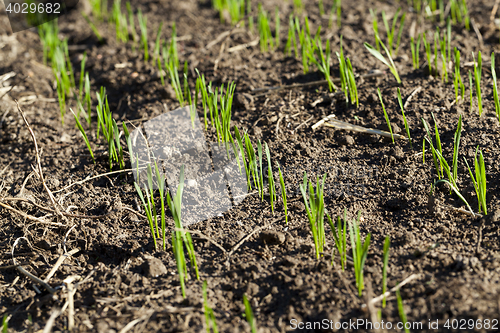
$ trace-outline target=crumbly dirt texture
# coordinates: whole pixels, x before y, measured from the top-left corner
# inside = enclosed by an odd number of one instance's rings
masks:
[[[258,44],[229,53],[228,48],[254,41],[258,36],[243,29],[234,29],[228,38],[209,44],[231,28],[221,22],[210,1],[131,0],[132,9],[140,9],[147,16],[151,51],[159,24],[164,21],[163,36],[170,36],[173,21],[177,26],[179,57],[189,62],[189,78],[194,90],[195,67],[216,85],[233,81],[237,84],[231,124],[249,132],[253,142],[267,141],[274,159],[282,166],[288,193],[289,221],[286,225],[281,200],[273,214],[267,197],[263,202],[255,193],[223,215],[191,225],[201,282],[191,273],[186,298],[182,297],[176,265],[169,240],[166,251],[155,251],[147,220],[133,211],[143,214],[131,171],[76,182],[109,172],[106,147],[95,139],[95,130],[88,134],[96,155],[95,166],[69,112],[62,127],[52,69],[43,65],[41,43],[35,29],[7,35],[7,16],[0,16],[0,75],[13,71],[17,75],[0,86],[15,85],[14,89],[0,99],[0,204],[0,280],[0,318],[9,315],[8,331],[39,332],[68,299],[67,284],[52,295],[43,286],[28,279],[13,266],[11,254],[16,238],[15,259],[27,271],[44,279],[64,251],[80,250],[64,261],[47,283],[54,288],[73,275],[81,278],[74,295],[74,331],[87,332],[205,332],[202,281],[208,282],[208,298],[221,332],[250,332],[250,328],[244,316],[243,294],[248,295],[260,333],[293,331],[293,322],[376,320],[382,302],[367,306],[372,298],[382,294],[382,249],[385,236],[391,237],[388,277],[388,288],[410,277],[411,281],[400,289],[408,322],[421,322],[424,332],[446,331],[446,320],[473,320],[474,324],[459,331],[493,331],[475,325],[480,321],[500,319],[500,127],[495,112],[490,64],[491,51],[499,51],[500,32],[490,19],[495,0],[467,1],[476,30],[453,26],[451,47],[459,47],[462,55],[462,78],[466,85],[465,101],[456,103],[453,85],[428,74],[421,46],[421,70],[412,69],[409,32],[413,23],[417,33],[446,27],[429,19],[419,20],[404,1],[342,1],[342,27],[328,27],[329,16],[320,16],[317,1],[305,1],[312,32],[321,24],[323,40],[331,39],[333,76],[337,78],[340,38],[357,75],[387,69],[364,49],[363,41],[375,45],[369,8],[385,11],[390,19],[400,5],[407,15],[399,53],[394,59],[402,80],[403,103],[416,90],[405,110],[414,146],[403,140],[395,140],[322,126],[314,130],[310,126],[332,113],[340,120],[365,127],[388,130],[376,88],[381,90],[394,133],[406,135],[397,99],[396,83],[392,75],[358,81],[360,108],[345,104],[345,97],[329,93],[325,86],[308,87],[265,94],[251,92],[257,88],[311,82],[323,78],[314,68],[304,76],[301,60],[283,54],[292,1],[263,1],[264,8],[273,13],[278,6],[281,19],[281,47],[275,52],[261,53]],[[102,23],[96,24],[106,41],[100,44],[81,14],[77,10],[59,19],[60,36],[69,40],[71,59],[77,75],[84,50],[93,91],[106,87],[114,119],[136,125],[179,107],[172,88],[162,86],[156,66],[128,44],[117,43],[113,26]],[[371,243],[364,271],[365,287],[363,297],[358,297],[353,266],[342,272],[330,229],[326,225],[327,243],[322,259],[315,259],[313,240],[299,187],[305,170],[311,180],[326,173],[325,200],[328,213],[335,219],[345,211],[350,220],[361,210],[360,230],[363,238],[371,233]],[[432,112],[438,123],[445,156],[451,162],[454,135],[460,114],[464,120],[458,168],[458,186],[474,211],[478,211],[476,195],[463,157],[472,165],[476,146],[483,150],[486,165],[488,216],[476,217],[463,213],[466,205],[444,185],[428,196],[436,175],[428,144],[424,165],[421,150],[425,132],[421,117],[433,127]],[[467,72],[478,49],[483,53],[482,91],[484,114],[479,118],[475,96],[471,110]],[[36,157],[32,139],[13,100],[17,98],[36,136],[46,183],[63,211],[84,217],[57,217],[47,192],[36,174]],[[394,293],[380,313],[384,322],[401,322]],[[67,330],[69,308],[55,318],[53,331]],[[429,329],[429,321],[440,321],[438,330]],[[207,141],[214,141],[215,131],[208,130]],[[386,38],[379,14],[380,32]],[[373,331],[361,325],[357,331]],[[167,213],[170,228],[174,223]]]

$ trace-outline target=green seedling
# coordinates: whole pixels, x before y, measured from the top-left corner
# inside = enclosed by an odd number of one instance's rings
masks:
[[[352,66],[349,58],[344,57],[342,42],[343,39],[341,35],[340,48],[340,54],[336,53],[339,60],[339,68],[340,74],[341,88],[344,93],[346,97],[346,103],[348,103],[350,98],[351,104],[356,104],[356,107],[359,107],[359,102],[358,93],[356,85],[355,78]]]
[[[398,86],[397,90],[398,98],[398,102],[400,106],[402,112],[405,128],[409,140],[410,146],[411,149],[412,147],[412,142],[410,134],[410,132],[407,120],[405,115],[403,102],[402,100],[400,88]]]
[[[269,22],[266,11],[262,9],[262,6],[259,2],[258,11],[258,28],[260,39],[259,38],[261,52],[263,53],[269,50],[274,50],[274,43],[273,38],[269,24]]]
[[[87,72],[85,75],[84,85],[85,93],[84,101],[85,105],[87,108],[87,119],[88,127],[91,128],[91,105],[90,86],[90,82],[89,75]]]
[[[3,317],[2,322],[2,333],[8,333],[8,316],[6,313]]]
[[[83,92],[85,75],[85,67],[87,55],[87,52],[85,51],[82,58],[80,70],[79,89],[78,100],[81,100]],[[78,114],[80,111],[81,110],[78,110]]]
[[[207,127],[207,114],[206,110],[208,109],[210,113],[210,118],[212,126],[216,129],[218,142],[230,142],[230,125],[232,114],[232,105],[236,86],[234,82],[228,83],[225,88],[224,83],[220,88],[216,88],[212,91],[210,82],[208,89],[204,82],[204,77],[198,82],[199,88],[198,88],[200,92],[201,90],[202,100],[205,110],[205,124]]]
[[[98,138],[101,129],[108,146],[108,155],[110,168],[111,170],[113,161],[118,162],[120,169],[124,169],[125,165],[123,154],[123,149],[120,142],[120,134],[116,122],[113,118],[109,106],[104,87],[101,87],[101,91],[97,93],[98,105],[96,108],[98,124],[97,137]]]
[[[84,129],[79,120],[77,115],[75,114],[71,108],[70,107],[70,111],[71,111],[73,115],[77,126],[80,131],[90,153],[92,160],[94,164],[96,163],[92,149],[88,138]]]
[[[372,55],[388,67],[396,79],[397,83],[401,85],[401,81],[395,65],[389,52],[383,42],[379,41],[389,59],[389,63],[382,54],[372,46],[369,44],[365,42],[364,44],[365,46]]]
[[[89,25],[91,29],[97,38],[100,44],[101,43],[103,42],[103,38],[96,26],[88,16],[83,13],[82,14],[82,15]]]
[[[234,130],[235,136],[237,145],[238,145],[239,150],[239,154],[241,155],[246,175],[247,183],[247,190],[250,191],[252,187],[251,178],[251,171],[250,169],[251,167],[247,162],[245,158],[245,145],[238,129],[235,125]],[[250,162],[250,157],[248,157],[248,158]]]
[[[357,219],[353,219],[353,222],[349,221],[349,229],[354,266],[356,281],[356,285],[358,289],[358,293],[361,298],[364,287],[364,281],[363,272],[364,266],[367,256],[371,238],[371,233],[368,234],[362,243],[361,238],[359,227],[359,222],[361,215],[361,210],[358,213]]]
[[[302,62],[304,74],[307,74],[309,71],[309,65],[311,62],[309,55],[314,55],[318,44],[320,39],[321,26],[318,27],[316,34],[312,39],[309,26],[309,21],[307,16],[305,16],[304,20],[304,24],[301,28],[298,17],[295,18],[295,28],[298,34],[299,38],[299,43],[301,48],[301,52]]]
[[[495,107],[496,112],[499,122],[500,120],[500,105],[498,91],[497,83],[497,79],[495,67],[495,56],[494,51],[491,56],[491,69],[493,80],[493,92]]]
[[[133,12],[129,1],[126,2],[126,6],[128,17],[128,21],[132,38],[133,42],[133,51],[135,52],[136,43],[138,42],[138,37],[135,25],[134,14]]]
[[[419,59],[420,45],[422,37],[422,36],[420,33],[419,35],[416,43],[416,45],[413,37],[411,37],[411,45],[410,43],[412,56],[413,67],[414,69],[418,69],[420,68]]]
[[[244,17],[245,11],[245,0],[212,0],[213,8],[220,12],[219,13],[221,23],[224,23],[224,12],[228,13],[231,21],[232,25],[236,24],[240,19]]]
[[[91,6],[93,16],[99,20],[103,20],[107,15],[107,0],[89,0],[89,2]]]
[[[110,20],[114,24],[115,22],[116,39],[122,42],[127,42],[129,38],[128,28],[127,23],[127,19],[126,15],[122,13],[121,8],[121,0],[114,0],[112,8],[112,12]]]
[[[209,306],[207,294],[207,282],[206,279],[203,283],[202,289],[203,295],[203,302],[205,318],[206,327],[207,333],[218,333],[218,330],[215,316],[212,308]]]
[[[378,21],[377,16],[374,11],[370,8],[369,11],[372,18],[372,27],[374,32],[376,49],[380,52],[380,36],[378,26]]]
[[[451,60],[451,37],[452,39],[451,30],[451,22],[449,16],[447,19],[447,30],[446,28],[447,34],[447,60],[448,58],[450,62]]]
[[[381,93],[380,88],[377,88],[378,95],[383,109],[385,119],[389,130],[391,134],[391,138],[394,145],[395,142],[393,134],[392,129],[389,118],[384,105]]]
[[[438,179],[442,179],[443,177],[443,167],[439,161],[439,160],[436,154],[432,151],[433,155],[433,159],[435,166],[438,178]],[[435,138],[438,151],[442,154],[442,149],[440,137],[436,121],[433,114],[432,114],[435,125],[434,129],[435,131]],[[425,128],[429,139],[431,138],[430,131],[428,126],[426,122],[425,122],[422,117],[422,121]]]
[[[478,54],[478,59],[477,64],[474,57],[474,53],[473,52],[474,68],[474,76],[476,91],[478,106],[478,110],[480,118],[482,114],[482,106],[481,89],[480,85],[482,72],[482,62],[481,51],[479,51]]]
[[[342,0],[334,0],[335,2],[335,7],[334,7],[336,11],[337,17],[337,27],[340,28],[341,26],[341,13],[342,15],[341,8],[341,4]]]
[[[472,111],[473,107],[473,81],[471,72],[469,69],[468,73],[469,81],[470,103],[470,111]]]
[[[317,177],[316,184],[316,191],[314,188],[312,182],[308,181],[306,172],[305,171],[303,183],[299,186],[302,194],[307,214],[309,221],[309,225],[313,236],[315,248],[316,259],[319,259],[322,255],[325,242],[324,217],[325,210],[324,203],[324,185],[326,178],[326,174],[323,176],[321,185]]]
[[[285,55],[291,56],[292,48],[293,48],[295,56],[297,59],[299,56],[297,42],[297,40],[295,30],[295,26],[292,13],[291,15],[290,13],[289,19],[288,38],[285,47],[284,51]]]
[[[464,157],[470,176],[473,182],[478,201],[479,213],[484,212],[485,216],[487,214],[486,194],[487,190],[486,175],[484,159],[482,151],[477,146],[476,151],[474,159],[475,178],[469,166],[467,161]],[[477,156],[479,152],[479,157]]]
[[[395,14],[392,21],[392,26],[390,27],[384,11],[382,11],[382,18],[385,29],[386,29],[387,37],[388,48],[390,52],[389,54],[390,56],[397,55],[400,44],[402,34],[403,30],[406,13],[402,14],[399,24],[398,36],[395,35],[396,31],[396,27],[397,21],[399,17],[400,9],[398,9]]]
[[[427,134],[425,138],[429,144],[430,148],[431,148],[435,166],[438,174],[438,179],[432,184],[430,194],[431,196],[436,185],[442,182],[447,183],[452,191],[464,202],[471,213],[473,213],[468,202],[466,200],[461,194],[457,184],[456,171],[458,160],[458,150],[462,125],[462,120],[460,115],[454,139],[454,151],[452,165],[451,168],[444,157],[443,158],[440,138],[437,129],[437,123],[435,126],[437,149],[435,148],[432,140],[427,122],[422,118],[423,125],[426,130]],[[444,178],[445,174],[447,178]]]
[[[280,8],[276,7],[275,12],[275,45],[276,49],[279,47],[280,43],[280,22],[279,9]]]
[[[194,268],[196,275],[196,277],[199,281],[199,273],[192,239],[190,233],[185,231],[182,224],[181,207],[182,197],[184,185],[184,164],[180,171],[180,179],[176,194],[171,198],[169,190],[167,193],[167,202],[175,223],[175,229],[172,233],[172,246],[177,265],[183,297],[186,298],[185,289],[185,281],[188,277],[187,270],[187,266],[185,260],[184,247],[186,247],[192,268]]]
[[[199,94],[201,94],[201,98],[204,114],[204,118],[205,130],[209,129],[208,128],[207,112],[208,110],[208,98],[209,94],[208,91],[211,90],[211,82],[209,87],[207,87],[204,74],[202,75],[201,76],[197,68],[195,70],[198,76],[195,87],[195,101],[196,99],[195,105],[199,104],[198,103],[198,98]]]
[[[390,237],[386,236],[383,247],[383,260],[382,281],[382,294],[385,294],[387,290],[387,272],[389,255],[390,243]],[[386,306],[386,300],[385,295],[382,301],[382,307],[385,308]]]
[[[460,70],[460,51],[455,47],[454,49],[455,63],[454,84],[456,100],[458,100],[459,94],[459,92],[462,100],[463,102],[465,91],[465,87],[462,80]]]
[[[245,293],[243,296],[243,300],[245,308],[245,315],[246,319],[250,326],[251,330],[252,333],[257,333],[257,328],[256,321],[254,317],[252,309],[247,297]],[[297,0],[293,0],[295,1]]]
[[[148,165],[147,174],[147,183],[144,183],[145,189],[144,191],[146,195],[145,197],[141,188],[137,182],[134,182],[134,185],[143,205],[144,210],[145,210],[150,229],[153,239],[155,250],[158,250],[157,243],[157,238],[161,238],[160,237],[157,221],[156,208],[153,193],[153,183],[151,167],[152,166]]]
[[[193,128],[195,126],[194,121],[195,121],[196,111],[196,106],[192,104],[192,99],[191,92],[189,87],[188,78],[188,64],[186,60],[184,64],[183,75],[183,91],[185,103],[190,106],[190,114]]]
[[[257,143],[258,161],[259,171],[258,175],[259,179],[259,187],[261,199],[262,201],[264,198],[264,185],[263,166],[263,156],[262,145],[260,140],[259,139]]]
[[[330,75],[330,43],[329,39],[326,43],[326,48],[324,53],[323,50],[322,45],[320,40],[318,40],[315,48],[316,50],[316,55],[312,53],[308,53],[307,55],[311,62],[315,64],[318,69],[324,76],[326,81],[328,82],[329,90],[331,92],[336,89]],[[319,60],[315,57],[318,56]]]
[[[168,50],[168,54],[169,58],[173,60],[177,67],[181,66],[180,65],[179,57],[178,55],[177,40],[176,25],[173,21],[172,28],[170,43]]]
[[[260,174],[258,170],[258,160],[247,132],[244,136],[245,145],[245,149],[247,154],[248,160],[248,164],[252,177],[251,177],[253,181],[253,188],[258,189],[259,195],[263,189],[261,189]]]
[[[160,57],[160,53],[161,35],[161,31],[163,26],[163,22],[160,22],[160,25],[157,31],[157,35],[155,40],[154,55],[158,62],[159,63],[161,64],[161,61],[159,61]]]
[[[299,14],[301,14],[304,8],[304,3],[303,5],[302,0],[293,0],[294,9],[294,13]]]
[[[410,333],[410,331],[407,327],[407,317],[405,312],[403,302],[400,294],[400,290],[398,287],[396,290],[396,294],[398,307],[398,311],[399,315],[404,327],[404,329],[406,333]]]
[[[342,225],[340,216],[337,217],[337,225],[336,228],[332,220],[328,214],[326,214],[328,221],[334,237],[335,246],[339,253],[342,271],[344,271],[347,264],[347,212],[344,208],[343,225]],[[334,255],[333,253],[334,249],[332,249],[332,264],[334,259]]]
[[[276,194],[274,178],[272,170],[272,165],[270,153],[267,143],[265,143],[265,151],[268,164],[268,187],[270,198],[271,210],[274,214],[274,203],[276,200]]]
[[[166,230],[165,207],[164,201],[165,195],[165,176],[160,172],[156,159],[154,160],[155,166],[155,170],[156,178],[158,182],[158,187],[160,199],[160,203],[161,229],[161,235],[163,251],[167,250],[166,249]],[[129,137],[128,134],[127,137]]]
[[[141,33],[141,40],[143,47],[144,56],[144,60],[147,62],[149,59],[148,45],[147,24],[147,18],[143,15],[141,10],[139,8],[137,16],[138,17],[139,25]]]
[[[184,95],[183,88],[181,85],[177,68],[173,59],[169,59],[169,60],[168,64],[166,64],[169,75],[171,80],[171,84],[175,92],[178,101],[181,107],[184,107],[185,105]]]
[[[439,41],[439,29],[438,27],[436,31],[434,34],[434,56],[433,58],[434,62],[434,66],[436,75],[438,75],[438,53],[437,53]]]
[[[53,51],[52,58],[52,68],[54,76],[56,79],[56,84],[62,124],[64,125],[64,118],[66,111],[66,96],[72,93],[74,97],[78,99],[76,91],[73,68],[69,59],[69,55],[67,43],[67,40],[63,40]]]
[[[286,189],[282,173],[280,166],[278,164],[279,178],[281,191],[284,207],[285,217],[285,221],[287,225],[288,223],[288,219],[287,200]],[[248,180],[248,176],[247,174],[247,178]]]
[[[432,72],[432,66],[431,55],[430,44],[427,40],[425,32],[423,34],[424,49],[425,48],[427,63],[428,63],[429,73],[431,76]]]
[[[443,34],[443,39],[439,39],[439,43],[441,55],[442,63],[442,80],[447,83],[448,83],[447,63],[447,52],[446,54],[447,41],[446,34]]]
[[[55,50],[59,46],[61,42],[58,35],[59,32],[58,27],[58,20],[56,19],[42,24],[38,27],[38,31],[42,45],[43,51],[43,63],[46,64],[52,60]]]

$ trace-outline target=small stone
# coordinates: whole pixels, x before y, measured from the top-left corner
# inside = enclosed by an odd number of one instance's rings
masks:
[[[267,230],[268,231],[263,231],[261,232],[259,237],[261,241],[269,245],[276,245],[281,244],[285,242],[286,238],[285,234],[277,231]]]
[[[399,160],[400,160],[404,157],[404,153],[401,147],[397,146],[392,148],[391,149],[390,154],[395,157]]]
[[[162,261],[154,257],[149,257],[149,255],[146,259],[146,261],[142,264],[142,268],[146,275],[150,277],[157,277],[161,275],[167,274],[167,270],[165,266]]]
[[[345,135],[339,139],[340,143],[340,144],[344,145],[351,146],[355,144],[355,141],[353,137],[349,135]]]
[[[171,86],[169,85],[167,85],[167,86],[159,88],[158,91],[159,94],[162,99],[175,99],[175,92]]]
[[[293,268],[297,266],[300,262],[299,260],[294,258],[290,256],[285,256],[282,262],[282,266],[283,265],[287,267],[291,267]]]
[[[44,239],[44,240],[39,241],[36,245],[36,246],[45,250],[49,250],[51,247],[50,243],[48,243],[48,241]]]
[[[296,277],[294,280],[294,282],[296,286],[297,287],[301,287],[303,284],[303,279],[300,277]]]

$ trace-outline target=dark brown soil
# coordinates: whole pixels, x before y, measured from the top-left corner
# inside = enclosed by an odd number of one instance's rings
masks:
[[[395,61],[403,82],[401,89],[404,100],[420,86],[406,110],[414,147],[402,139],[393,144],[387,139],[324,127],[312,130],[311,126],[323,117],[334,113],[337,119],[372,128],[387,129],[376,91],[379,86],[395,133],[406,134],[397,100],[395,80],[391,75],[359,82],[360,108],[346,105],[342,96],[334,96],[320,86],[256,96],[250,92],[254,88],[315,81],[323,78],[316,70],[304,76],[300,59],[283,56],[288,16],[293,10],[293,2],[263,1],[267,10],[279,6],[282,25],[280,51],[262,54],[257,45],[235,53],[220,52],[220,42],[207,50],[206,46],[231,27],[220,22],[209,1],[131,1],[133,9],[141,8],[149,21],[149,38],[153,43],[160,21],[164,21],[164,36],[169,36],[174,20],[178,28],[180,58],[189,62],[192,83],[196,67],[217,85],[234,80],[237,85],[233,115],[234,125],[249,132],[254,143],[259,139],[268,143],[275,160],[282,166],[289,196],[289,222],[286,226],[282,204],[271,214],[270,204],[253,195],[221,216],[189,226],[219,244],[221,248],[193,233],[201,278],[208,281],[208,297],[221,332],[251,331],[244,317],[243,293],[249,297],[260,332],[292,331],[294,322],[344,322],[375,319],[381,303],[370,309],[366,302],[382,293],[382,247],[386,234],[391,237],[388,279],[389,288],[413,275],[419,275],[400,290],[409,323],[421,322],[424,328],[410,331],[447,331],[444,323],[472,319],[474,323],[452,331],[492,331],[494,320],[500,321],[500,132],[493,99],[490,53],[499,50],[500,31],[489,23],[494,0],[469,1],[469,8],[479,33],[465,30],[461,24],[452,28],[452,45],[461,48],[463,64],[472,61],[472,52],[482,51],[484,67],[482,81],[484,114],[479,118],[476,105],[470,110],[467,67],[461,69],[467,90],[465,102],[456,104],[453,85],[428,74],[423,65],[420,70],[412,70],[409,35],[410,22],[417,22],[416,13],[408,12],[400,52]],[[86,178],[108,172],[107,150],[90,134],[98,161],[94,166],[70,114],[61,125],[51,69],[42,64],[42,50],[36,30],[7,35],[7,18],[0,15],[0,75],[12,71],[17,75],[8,82],[17,86],[0,101],[0,201],[30,216],[43,217],[52,223],[40,223],[0,206],[0,317],[10,315],[9,331],[42,331],[53,312],[65,305],[67,294],[63,289],[52,295],[20,273],[12,266],[11,252],[16,238],[25,237],[15,248],[16,260],[34,275],[44,278],[65,249],[80,249],[77,255],[66,260],[49,281],[51,287],[61,286],[64,280],[75,275],[88,279],[78,286],[74,299],[76,330],[101,332],[204,331],[205,323],[202,299],[202,282],[192,278],[187,282],[187,298],[183,300],[171,245],[165,251],[155,252],[147,221],[131,211],[141,211],[132,173],[116,173],[66,187]],[[132,51],[131,44],[117,43],[112,26],[99,24],[106,43],[100,44],[81,15],[76,11],[59,19],[61,35],[69,39],[72,62],[76,70],[85,49],[93,91],[105,85],[115,119],[137,124],[179,107],[174,94],[162,86],[155,65],[144,63],[142,54]],[[310,180],[327,172],[325,203],[332,218],[346,211],[350,219],[362,210],[360,229],[363,236],[373,233],[365,270],[366,287],[363,297],[358,297],[353,268],[330,264],[334,245],[329,226],[324,257],[316,261],[313,242],[299,186],[306,170]],[[488,184],[488,215],[482,219],[457,211],[465,205],[445,188],[439,188],[431,200],[428,195],[436,174],[430,153],[422,164],[423,118],[433,125],[431,113],[436,116],[446,157],[451,160],[454,133],[460,115],[464,118],[458,170],[458,186],[476,213],[478,209],[476,196],[463,157],[471,164],[477,145],[484,151]],[[385,10],[390,18],[399,6],[407,11],[406,1],[343,1],[342,28],[328,28],[328,17],[320,17],[316,1],[305,1],[313,32],[321,24],[323,37],[330,36],[333,52],[339,49],[340,35],[357,74],[385,68],[363,47],[363,42],[375,43],[369,9]],[[23,197],[51,210],[50,199],[31,167],[37,165],[33,143],[13,100],[35,95],[39,98],[21,104],[38,140],[46,183],[62,207],[73,214],[92,216],[110,214],[101,218],[60,218],[29,203],[9,200]],[[390,296],[381,318],[395,326],[400,320],[395,296]],[[234,32],[227,40],[227,48],[249,42],[257,37],[246,32]],[[65,331],[68,326],[68,309],[56,319],[53,331]],[[437,24],[427,19],[417,26],[418,31],[434,30]],[[332,74],[338,73],[337,57],[332,53]],[[475,325],[488,319],[491,324],[490,330]],[[438,330],[429,328],[429,322],[439,320]],[[240,240],[258,230],[238,246]],[[371,330],[360,325],[358,331]],[[213,141],[213,131],[206,135]]]

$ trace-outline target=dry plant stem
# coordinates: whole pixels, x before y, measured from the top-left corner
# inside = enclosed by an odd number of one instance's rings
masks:
[[[60,256],[56,263],[48,274],[44,280],[45,283],[46,281],[46,284],[65,260],[67,258],[72,256],[80,251],[80,249],[76,248]]]
[[[311,120],[315,117],[313,116],[312,116],[305,121],[296,127],[294,131],[296,131],[300,128],[305,125]]]
[[[386,137],[391,138],[391,133],[384,131],[375,129],[367,128],[360,126],[351,124],[346,122],[330,119],[329,122],[325,122],[323,125],[334,128],[347,130],[360,133],[375,134]],[[397,134],[393,134],[394,139],[406,139],[408,137]]]
[[[7,197],[9,198],[4,198],[1,200],[12,201],[16,201],[25,202],[33,205],[42,210],[47,212],[56,213],[56,211],[52,209],[44,207],[31,201],[31,200],[23,198],[13,198]],[[104,218],[112,214],[112,212],[106,214],[95,216],[82,215],[66,213],[67,212],[60,212],[61,215],[68,217],[74,218],[93,219],[99,219]],[[15,212],[20,214],[28,218],[28,215],[22,212],[18,211],[11,207]],[[32,218],[35,218],[37,222],[43,221],[35,217]],[[139,214],[140,216],[140,214],[134,211],[134,213]],[[0,205],[2,205],[2,203],[0,200]]]
[[[10,206],[1,202],[0,203],[0,207],[2,207],[20,215],[29,220],[34,221],[38,223],[41,223],[50,225],[63,227],[67,225],[61,223],[49,222],[39,218],[29,215]]]
[[[328,80],[321,80],[305,83],[301,83],[283,86],[268,87],[260,88],[255,89],[251,91],[251,93],[264,92],[270,93],[271,92],[276,92],[284,90],[288,90],[323,85],[328,85]],[[376,72],[367,74],[359,76],[359,78],[366,79],[383,76],[387,74],[384,72],[380,72]],[[333,83],[340,83],[340,78],[331,79]]]
[[[367,306],[370,316],[371,321],[374,322],[378,322],[377,314],[377,310],[374,305],[371,301],[373,298],[373,290],[371,282],[371,280],[367,280],[365,284],[366,293],[365,293],[364,297],[365,303]],[[374,327],[374,332],[383,332],[380,328],[378,329]]]
[[[421,88],[423,87],[419,86],[410,94],[404,104],[404,109],[406,110],[409,105],[409,104],[415,95],[423,89]]]
[[[495,16],[497,12],[500,2],[500,0],[496,0],[491,12],[490,17],[490,25],[493,25],[494,27],[494,22]]]
[[[370,301],[372,304],[380,301],[385,297],[387,297],[392,293],[399,289],[403,286],[416,279],[419,279],[421,276],[421,274],[413,274],[411,275],[400,283],[395,287],[383,294],[375,298],[374,298]]]
[[[237,251],[240,246],[256,233],[274,224],[274,223],[279,221],[280,220],[279,218],[274,220],[269,223],[266,223],[266,224],[255,229],[249,234],[241,239],[231,250],[227,255],[227,259],[229,259],[235,251]]]
[[[54,209],[57,215],[62,216],[57,206],[57,204],[54,197],[52,193],[48,188],[45,182],[43,175],[39,153],[38,147],[35,135],[24,114],[19,105],[18,101],[16,100],[15,100],[17,107],[17,108],[21,115],[25,124],[27,127],[32,137],[35,149],[37,165],[38,169],[38,175],[40,178],[46,191],[47,192],[52,203],[54,207]]]
[[[22,274],[26,276],[33,281],[41,285],[48,291],[52,294],[56,293],[54,289],[44,281],[27,271],[21,266],[17,264],[17,263],[14,256],[15,245],[16,246],[19,240],[23,239],[27,241],[29,245],[29,240],[24,237],[19,237],[21,238],[17,238],[13,245],[11,254],[12,256],[12,261],[18,271]]]
[[[329,121],[329,120],[334,118],[335,116],[336,118],[335,114],[330,114],[332,115],[329,115],[313,125],[311,128],[314,130],[318,127],[324,124],[324,123]]]
[[[3,94],[0,98],[1,101],[2,99],[2,98],[8,94],[19,84],[24,82],[28,77],[29,76],[25,76],[25,77],[17,82],[11,86],[9,90]]]
[[[239,20],[232,29],[228,31],[227,35],[225,35],[221,44],[220,51],[219,49],[219,54],[217,58],[214,63],[214,73],[217,73],[218,66],[220,59],[221,59],[224,52],[226,42],[233,32],[238,29],[242,21],[246,20],[246,19],[248,15]],[[211,44],[210,42],[209,46]]]
[[[109,175],[127,172],[132,172],[136,169],[123,169],[125,170],[120,170],[97,175],[92,177],[86,178],[80,181],[75,182],[59,190],[53,192],[56,193],[61,192],[75,185],[82,184],[88,181],[105,176],[109,176]],[[141,168],[138,169],[145,169],[145,167]]]
[[[484,44],[483,42],[483,38],[476,23],[475,22],[474,18],[472,18],[471,17],[470,22],[478,38],[478,40],[480,44],[480,49],[483,49]]]
[[[61,309],[55,308],[52,312],[50,317],[47,322],[42,333],[48,333],[52,332],[52,329],[58,316],[62,313]]]
[[[481,248],[482,238],[482,232],[484,225],[484,220],[481,220],[481,221],[478,227],[478,239],[476,247],[476,254],[479,254]]]
[[[199,237],[208,241],[218,248],[226,254],[228,252],[222,246],[209,237],[198,231],[190,230],[180,228],[176,228],[174,229],[175,231],[186,232],[194,235],[198,235]]]
[[[478,213],[474,213],[463,209],[450,206],[438,203],[437,204],[438,206],[456,211],[457,212],[468,215],[474,217],[483,217],[483,215]]]
[[[260,41],[260,38],[257,38],[251,42],[243,44],[241,44],[230,48],[226,51],[229,53],[237,52],[245,49],[248,47],[250,47],[258,45]]]

